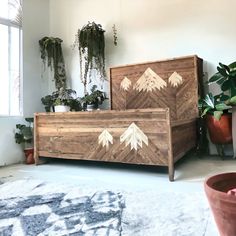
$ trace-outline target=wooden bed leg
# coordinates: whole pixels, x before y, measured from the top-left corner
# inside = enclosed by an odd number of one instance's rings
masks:
[[[174,165],[173,167],[172,165],[168,167],[169,177],[169,179],[172,183],[174,180],[174,173],[175,169],[174,171]]]
[[[34,149],[34,155],[35,165],[38,165],[39,164],[39,160],[37,150]]]

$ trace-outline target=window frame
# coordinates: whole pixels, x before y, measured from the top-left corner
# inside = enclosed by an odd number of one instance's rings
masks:
[[[23,36],[22,32],[22,28],[21,24],[9,19],[7,19],[0,17],[0,24],[8,27],[8,40],[9,46],[11,43],[11,27],[13,27],[19,29],[19,101],[18,114],[11,114],[11,103],[13,95],[12,96],[11,89],[10,90],[12,82],[13,83],[12,79],[10,75],[11,71],[11,48],[12,47],[8,46],[8,53],[9,57],[8,58],[8,67],[9,79],[8,83],[9,97],[8,111],[7,114],[1,114],[0,112],[0,117],[22,117],[23,115],[23,75],[23,48],[23,39],[22,41]]]

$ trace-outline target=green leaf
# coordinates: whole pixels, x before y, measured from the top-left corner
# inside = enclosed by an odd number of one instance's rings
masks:
[[[223,102],[229,99],[230,97],[229,96],[224,94],[225,93],[221,93],[219,94],[214,96],[216,102],[217,101],[220,102],[218,101],[222,102],[223,100]]]
[[[26,121],[30,123],[33,123],[34,122],[34,118],[32,117],[29,117],[25,118]]]
[[[208,108],[205,108],[201,115],[201,117],[205,116],[211,109],[211,107],[206,107]]]
[[[220,67],[224,68],[227,72],[230,72],[230,68],[226,65],[220,62],[219,63]]]
[[[214,108],[214,98],[212,94],[213,93],[209,93],[209,95],[208,93],[204,99],[204,101],[209,107]]]
[[[219,103],[218,105],[217,103],[215,107],[217,111],[221,111],[226,110],[231,108],[231,106],[228,106],[224,103]]]
[[[229,77],[233,79],[236,77],[236,70],[234,70],[229,73]]]
[[[228,95],[222,94],[220,98],[220,101],[225,101],[229,99],[230,97]]]
[[[216,120],[220,120],[221,117],[223,113],[223,111],[214,111],[214,117]]]
[[[236,61],[232,63],[227,66],[232,70],[236,70]]]
[[[221,79],[224,78],[218,71],[217,73],[212,76],[209,80],[208,84],[216,82]]]
[[[235,105],[236,105],[236,96],[233,96],[230,100],[230,104]]]
[[[225,77],[229,76],[228,75],[226,69],[222,68],[218,66],[217,69],[220,74]]]
[[[226,80],[227,79],[223,77],[217,81],[215,82],[219,85],[222,85]]]
[[[221,90],[224,91],[226,91],[230,89],[231,88],[231,84],[229,80],[226,80],[221,86]]]

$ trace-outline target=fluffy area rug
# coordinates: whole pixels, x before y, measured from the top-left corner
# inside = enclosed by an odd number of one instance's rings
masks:
[[[86,187],[70,186],[64,184],[48,183],[38,180],[23,179],[25,180],[9,181],[0,180],[0,235],[7,236],[42,236],[46,235],[59,236],[65,235],[82,236],[134,236],[144,235],[163,236],[182,236],[186,235],[206,236],[217,235],[207,203],[203,194],[169,193],[171,192],[159,193],[150,191],[146,192],[137,192],[91,189],[86,189]]]

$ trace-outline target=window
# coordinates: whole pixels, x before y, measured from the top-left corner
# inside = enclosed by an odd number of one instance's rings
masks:
[[[0,53],[0,115],[7,116],[15,116],[21,114],[21,78],[22,38],[22,7],[21,0],[1,0],[0,3]]]

